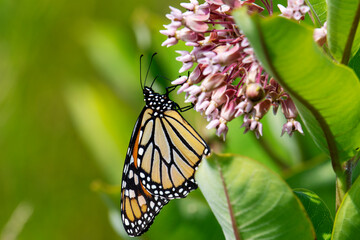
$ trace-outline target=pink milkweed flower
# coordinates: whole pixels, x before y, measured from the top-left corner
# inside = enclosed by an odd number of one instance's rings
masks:
[[[233,119],[235,114],[236,99],[232,99],[230,100],[228,96],[225,104],[222,108],[220,114],[217,119],[213,120],[208,124],[207,128],[209,129],[213,128],[217,128],[216,133],[219,136],[223,135],[223,140],[225,140],[228,130],[227,123]]]
[[[202,53],[202,57],[197,59],[197,62],[206,66],[203,72],[204,75],[206,75],[214,73],[220,70],[221,68],[221,66],[216,58],[217,54],[215,52],[211,51],[207,51]]]
[[[216,63],[217,62],[222,66],[230,64],[237,61],[241,56],[241,52],[239,51],[240,47],[239,44],[235,44],[232,48],[230,44],[219,51],[215,51],[220,48],[218,48],[214,50],[217,54],[214,58]]]
[[[293,119],[288,119],[288,122],[283,125],[283,127],[281,135],[282,137],[285,132],[286,132],[290,135],[288,136],[292,136],[293,132],[296,131],[301,132],[299,133],[303,134],[303,131],[300,123]]]
[[[282,131],[291,134],[295,129],[302,133],[301,126],[294,120],[298,113],[289,96],[279,84],[265,72],[255,55],[254,51],[246,37],[237,26],[231,13],[237,6],[247,5],[250,13],[259,12],[265,10],[255,4],[253,0],[206,0],[201,4],[196,0],[190,0],[190,2],[180,4],[185,10],[184,12],[171,7],[171,13],[166,16],[172,21],[171,24],[163,26],[167,29],[161,31],[167,38],[162,45],[169,47],[176,44],[180,41],[193,48],[190,50],[177,51],[180,55],[175,59],[183,63],[180,72],[184,72],[195,66],[194,70],[186,77],[181,77],[175,80],[172,84],[182,84],[177,93],[185,92],[185,102],[193,102],[195,110],[203,115],[209,123],[206,128],[210,129],[215,128],[218,136],[222,135],[224,140],[229,129],[227,123],[238,117],[244,118],[242,126],[246,128],[244,132],[253,131],[258,138],[263,135],[261,120],[272,106],[275,115],[279,106],[282,106],[283,113],[290,123],[286,123]],[[291,18],[301,19],[309,10],[303,0],[288,0],[288,7],[279,5],[282,15]],[[267,9],[271,15],[273,9]]]
[[[231,101],[227,95],[227,100],[225,104],[222,108],[220,114],[220,119],[223,119],[226,123],[230,121],[234,118],[235,112],[236,112],[235,107],[237,103],[236,104],[236,99],[231,99]]]
[[[327,37],[327,22],[325,22],[323,26],[320,28],[318,28],[314,29],[314,33],[313,36],[316,43],[320,46],[321,46],[326,43]]]
[[[287,119],[293,119],[297,117],[298,113],[296,107],[294,103],[289,96],[287,99],[281,101],[282,111],[284,115]]]
[[[227,77],[227,75],[226,74],[218,73],[214,73],[216,74],[212,74],[208,75],[202,82],[201,85],[202,90],[207,92],[215,90],[225,84],[224,81]]]
[[[216,5],[222,5],[225,3],[221,0],[207,0],[208,3]]]
[[[183,19],[183,13],[178,9],[171,6],[169,6],[169,7],[171,11],[171,13],[170,14],[166,14],[166,17],[171,20],[174,21],[180,21],[180,23]]]
[[[228,132],[228,128],[225,122],[222,122],[220,118],[220,123],[216,131],[216,135],[219,136],[223,135],[221,136],[223,136],[223,140],[225,141],[227,132]]]
[[[190,0],[190,3],[180,3],[181,6],[186,9],[192,11],[199,5],[198,1],[194,0]]]
[[[250,114],[246,114],[244,117],[244,122],[242,126],[240,127],[245,127],[245,129],[244,133],[245,133],[250,130],[254,132],[257,138],[258,138],[263,135],[262,131],[263,127],[260,121],[269,110],[271,106],[271,101],[267,99],[259,103],[254,107],[254,111]]]
[[[186,76],[182,76],[177,79],[171,82],[173,85],[182,85],[183,84],[187,81],[187,77]]]
[[[215,109],[219,107],[224,103],[226,102],[227,96],[226,94],[227,86],[222,86],[224,87],[221,87],[212,92],[211,100],[205,112],[205,115],[209,115],[212,114]]]
[[[208,20],[210,15],[202,12],[200,14],[192,12],[185,12],[184,15],[185,25],[192,30],[196,32],[203,32],[207,31],[209,27],[207,23],[204,21],[207,21]]]
[[[262,128],[263,130],[263,127],[261,123],[253,116],[245,115],[244,117],[244,121],[241,127],[245,127],[244,134],[248,132],[250,130],[254,132],[256,137],[258,138],[263,135]]]
[[[169,38],[162,43],[162,46],[166,46],[169,47],[177,44],[178,42],[178,40],[176,38],[172,37],[170,38]]]
[[[211,121],[210,122],[206,127],[208,129],[216,128],[220,123],[220,119],[215,119]]]
[[[235,115],[237,117],[245,113],[249,113],[253,111],[252,110],[254,106],[254,102],[250,101],[252,100],[246,99],[245,100],[240,102],[236,107],[237,111]]]
[[[287,119],[287,123],[284,124],[283,127],[282,131],[281,136],[286,132],[290,135],[288,136],[292,136],[293,132],[296,131],[301,132],[299,133],[303,134],[303,131],[300,123],[295,120],[296,116],[297,118],[298,113],[294,103],[289,96],[287,99],[281,101],[282,111]]]
[[[303,20],[306,13],[310,11],[310,7],[306,5],[304,0],[288,0],[288,6],[286,7],[280,4],[277,5],[282,14],[280,15],[290,19],[292,19],[290,18],[297,20]]]
[[[177,39],[188,42],[195,42],[199,40],[203,39],[203,37],[197,33],[193,31],[192,31],[188,28],[184,28],[176,32],[176,35]]]

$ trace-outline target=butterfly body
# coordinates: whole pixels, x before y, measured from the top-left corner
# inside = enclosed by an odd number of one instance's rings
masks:
[[[209,154],[210,150],[206,143],[181,115],[179,106],[168,97],[168,90],[166,94],[156,93],[151,87],[143,87],[145,106],[139,116],[134,128],[130,141],[125,161],[122,180],[121,201],[121,215],[124,227],[127,232],[130,236],[138,236],[147,231],[156,216],[164,205],[165,205],[172,199],[186,197],[189,192],[197,188],[197,185],[194,179],[195,172],[203,156]]]

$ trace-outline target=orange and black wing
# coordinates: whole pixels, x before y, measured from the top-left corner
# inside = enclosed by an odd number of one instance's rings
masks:
[[[136,168],[134,159],[136,159],[138,154],[138,149],[139,131],[146,108],[144,109],[140,115],[134,129],[130,142],[125,161],[122,179],[121,200],[121,216],[124,227],[127,233],[131,236],[138,236],[147,231],[151,225],[155,217],[159,212],[163,206],[167,204],[169,200],[166,199],[159,196],[155,196],[149,193],[144,187],[140,181],[137,168]]]
[[[128,172],[126,176],[123,180],[123,184],[121,194],[121,216],[124,227],[127,233],[131,236],[138,236],[142,234],[147,231],[153,222],[154,218],[159,212],[163,206],[167,204],[169,200],[166,199],[159,196],[153,196],[144,188],[140,182],[140,179],[133,164],[131,164],[128,169]]]
[[[136,165],[139,171],[139,175],[142,185],[151,193],[168,199],[181,198],[186,197],[189,192],[197,188],[197,185],[194,179],[195,172],[203,156],[210,154],[210,149],[204,140],[176,110],[167,110],[162,115],[156,114],[151,109],[147,109],[144,113],[142,124],[140,128],[138,151],[136,158]]]

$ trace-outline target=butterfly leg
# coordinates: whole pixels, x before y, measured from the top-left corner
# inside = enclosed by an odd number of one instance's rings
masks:
[[[182,112],[188,111],[189,110],[193,108],[194,106],[194,104],[192,103],[189,105],[181,108],[177,103],[176,106],[176,110]]]
[[[173,91],[179,86],[181,85],[173,85],[175,86],[166,87],[166,95],[167,95]]]

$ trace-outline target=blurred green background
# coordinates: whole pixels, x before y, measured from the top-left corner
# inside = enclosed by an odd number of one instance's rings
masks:
[[[169,12],[169,0],[114,1],[22,0],[18,1],[0,0],[0,224],[0,240],[25,239],[126,239],[119,217],[120,183],[124,158],[133,126],[143,106],[143,101],[139,81],[139,56],[144,53],[143,70],[147,68],[151,54],[158,51],[148,80],[158,74],[173,79],[177,78],[181,64],[174,60],[177,55],[173,50],[184,50],[183,44],[169,49],[160,46],[165,37],[158,32],[169,22],[164,15]],[[311,189],[321,196],[333,212],[334,202],[334,176],[327,158],[318,151],[308,134],[279,138],[284,119],[280,117],[268,116],[264,121],[265,137],[260,141],[256,141],[252,133],[243,136],[240,121],[231,122],[225,151],[237,153],[254,158],[281,174],[291,186]],[[151,239],[223,239],[223,234],[200,191],[195,191],[186,199],[174,200],[163,209],[148,232],[141,238]],[[204,137],[209,137],[214,131],[205,131],[205,122],[200,115],[191,110],[183,114]],[[171,83],[160,77],[154,88],[160,92]],[[172,98],[183,106],[183,96],[173,94]],[[178,8],[181,1],[175,0],[170,4]]]

